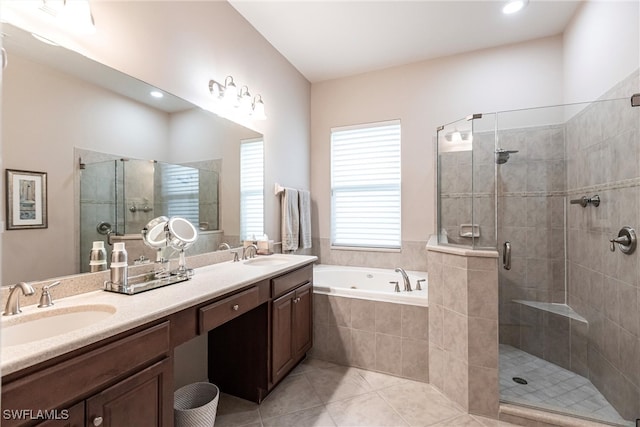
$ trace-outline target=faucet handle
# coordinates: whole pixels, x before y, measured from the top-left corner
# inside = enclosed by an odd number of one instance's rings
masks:
[[[48,285],[43,286],[42,289],[42,293],[40,298],[40,302],[38,306],[40,308],[48,307],[54,304],[51,297],[49,290],[50,289],[54,287],[59,285],[61,283],[60,281],[56,281]]]
[[[395,284],[395,287],[394,292],[398,292],[398,293],[400,292],[399,283],[398,281],[389,281],[390,284]]]
[[[418,279],[416,283],[416,290],[418,290],[418,291],[422,290],[421,283],[421,282],[425,282],[427,280],[425,279]]]

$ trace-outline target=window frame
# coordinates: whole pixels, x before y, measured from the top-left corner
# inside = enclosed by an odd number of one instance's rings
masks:
[[[402,249],[402,164],[401,160],[402,148],[402,131],[400,119],[336,127],[331,128],[330,133],[330,197],[331,201],[330,224],[330,248],[338,250],[374,251],[389,252],[400,252]],[[356,130],[361,129],[365,130],[385,127],[390,126],[397,126],[397,146],[397,182],[392,184],[380,185],[375,186],[358,184],[343,186],[338,189],[334,181],[335,167],[335,160],[334,134],[339,132]],[[336,193],[341,191],[356,190],[358,189],[371,192],[375,191],[392,189],[396,191],[397,203],[397,244],[358,244],[354,242],[335,243],[340,238],[336,234]]]

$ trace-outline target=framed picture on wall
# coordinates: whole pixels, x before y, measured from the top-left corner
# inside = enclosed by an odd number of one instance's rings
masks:
[[[6,169],[6,230],[47,228],[48,224],[47,211],[47,174],[44,172],[40,172]]]

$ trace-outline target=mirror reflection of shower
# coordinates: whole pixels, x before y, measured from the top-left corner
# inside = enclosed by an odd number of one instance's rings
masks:
[[[506,164],[509,159],[511,154],[519,153],[518,152],[518,150],[508,150],[500,148],[495,150],[495,160],[496,164]]]

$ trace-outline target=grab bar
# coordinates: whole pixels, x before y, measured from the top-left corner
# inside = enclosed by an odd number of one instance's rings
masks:
[[[581,197],[580,199],[576,199],[570,200],[570,204],[578,204],[584,208],[589,204],[591,204],[596,207],[598,207],[601,201],[599,195],[596,195],[588,199],[586,196]]]
[[[507,241],[505,243],[504,241],[503,260],[503,267],[506,271],[511,269],[511,243]]]

